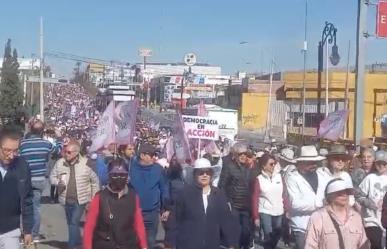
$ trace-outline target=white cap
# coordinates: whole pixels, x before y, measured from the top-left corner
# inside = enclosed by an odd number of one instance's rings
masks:
[[[337,179],[334,179],[329,182],[328,183],[325,192],[326,195],[341,191],[345,190],[350,191],[354,190],[353,189],[353,187],[347,182],[340,178],[335,178]]]
[[[197,159],[194,164],[194,169],[199,169],[212,168],[211,164],[209,160],[204,158],[199,158],[201,159]]]

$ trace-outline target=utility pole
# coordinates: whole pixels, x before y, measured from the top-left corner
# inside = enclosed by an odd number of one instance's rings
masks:
[[[44,120],[44,94],[43,73],[44,66],[43,49],[43,19],[44,18],[40,17],[40,117],[43,122]]]
[[[359,146],[363,135],[364,109],[364,97],[365,69],[366,45],[366,36],[367,20],[368,0],[358,0],[357,32],[356,55],[356,77],[355,90],[356,88],[355,97],[355,125],[354,134],[355,144]]]
[[[265,136],[264,140],[268,142],[270,141],[271,120],[271,111],[272,93],[273,78],[274,64],[274,59],[272,59],[272,61],[270,65],[270,69],[269,86],[269,94],[267,112],[267,118],[266,123]]]
[[[350,57],[351,43],[349,39],[348,47],[347,64],[346,74],[345,89],[345,109],[349,109],[349,80],[350,62]],[[347,119],[344,131],[344,138],[347,138],[348,134],[349,134],[348,129],[348,121]]]
[[[305,0],[305,18],[304,37],[303,57],[304,62],[303,69],[303,88],[302,97],[303,101],[302,110],[302,142],[304,142],[305,122],[305,116],[306,96],[306,77],[307,55],[307,51],[308,47],[307,38],[308,10],[308,0]]]

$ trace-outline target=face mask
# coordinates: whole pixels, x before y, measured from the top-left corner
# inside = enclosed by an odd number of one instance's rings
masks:
[[[120,177],[114,178],[110,177],[110,186],[113,191],[118,191],[116,192],[122,191],[125,187],[127,183],[127,177]]]

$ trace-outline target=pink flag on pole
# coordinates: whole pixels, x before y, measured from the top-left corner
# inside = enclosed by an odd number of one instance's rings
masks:
[[[94,152],[100,149],[109,145],[114,142],[115,127],[114,122],[113,113],[114,115],[114,105],[113,101],[111,101],[105,110],[100,119],[99,124],[97,128],[96,134],[92,142],[92,144],[90,148],[90,152]]]
[[[320,127],[318,133],[319,137],[330,140],[335,141],[337,141],[344,130],[345,124],[348,118],[349,111],[346,108],[345,110],[341,110],[331,113],[329,113],[328,117],[323,120],[320,124]]]
[[[174,131],[175,132],[174,139],[176,156],[179,163],[184,163],[187,161],[185,160],[190,160],[192,163],[192,157],[190,149],[187,135],[184,129],[184,125],[181,114],[176,115]]]
[[[138,107],[138,99],[130,101],[122,102],[118,104],[115,110],[115,120],[117,132],[115,138],[115,142],[119,145],[134,144],[135,129]]]

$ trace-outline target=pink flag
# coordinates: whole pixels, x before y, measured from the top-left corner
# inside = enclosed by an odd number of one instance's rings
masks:
[[[214,155],[214,154],[216,155],[220,155],[221,153],[218,147],[215,143],[215,141],[210,141],[205,147],[204,149],[206,153],[208,153]]]
[[[90,148],[90,152],[94,152],[113,143],[115,139],[114,140],[115,128],[113,115],[114,113],[114,105],[113,101],[111,101],[105,110],[100,119],[99,124],[97,128],[96,134],[92,142],[92,144]]]
[[[179,163],[185,163],[189,159],[192,163],[192,158],[190,149],[187,135],[184,129],[184,125],[181,114],[177,114],[176,117],[174,131],[175,132],[174,139],[176,156]]]
[[[346,108],[345,110],[341,110],[331,113],[329,113],[328,117],[323,120],[320,124],[320,127],[318,133],[319,137],[334,141],[337,141],[344,130],[345,124],[348,118],[349,111]]]
[[[138,99],[130,101],[122,102],[118,104],[115,110],[115,121],[117,128],[117,133],[115,138],[115,142],[119,145],[126,144],[134,144],[135,128],[136,120],[138,108]]]
[[[201,99],[199,106],[198,104],[197,116],[207,116],[207,111],[204,103]]]

